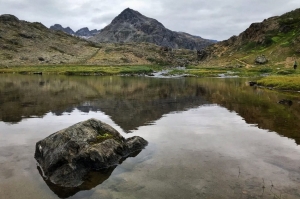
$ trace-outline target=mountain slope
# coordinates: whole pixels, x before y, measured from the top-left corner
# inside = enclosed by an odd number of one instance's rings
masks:
[[[163,48],[154,44],[148,43],[122,43],[118,44],[106,43],[98,44],[72,36],[61,31],[55,31],[49,29],[40,23],[32,23],[20,20],[16,17],[12,15],[0,15],[0,67],[4,67],[20,65],[47,65],[62,64],[67,65],[71,64],[90,65],[103,65],[107,66],[120,65],[150,65],[157,64],[175,66],[183,66],[189,64],[195,65],[197,61],[197,57],[195,52],[191,50],[172,50],[168,48]]]
[[[200,37],[190,35],[186,33],[172,31],[164,27],[161,23],[154,19],[145,16],[134,10],[127,8],[116,17],[109,25],[102,29],[100,33],[91,38],[91,41],[100,42],[112,42],[116,43],[121,42],[146,42],[153,43],[159,45],[177,49],[178,48],[193,49],[191,50],[200,49],[210,44],[214,43],[213,41],[204,39]]]
[[[201,52],[200,58],[203,65],[221,65],[225,66],[234,65],[254,66],[256,57],[264,55],[268,60],[267,65],[271,66],[286,67],[291,67],[295,58],[300,57],[300,9],[296,9],[281,16],[277,16],[266,19],[263,22],[251,24],[246,30],[237,36],[234,36],[226,40],[210,46]]]
[[[5,65],[28,64],[41,64],[46,63],[50,64],[65,63],[76,63],[84,61],[90,57],[94,53],[98,50],[89,42],[72,36],[59,31],[50,30],[40,23],[32,23],[20,20],[16,17],[12,15],[0,15],[0,64]]]

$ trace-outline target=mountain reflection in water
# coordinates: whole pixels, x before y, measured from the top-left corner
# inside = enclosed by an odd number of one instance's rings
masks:
[[[0,83],[1,103],[0,107],[1,111],[0,116],[1,121],[15,123],[20,121],[24,118],[35,116],[41,117],[50,111],[55,114],[60,115],[65,112],[72,112],[75,108],[83,112],[96,111],[101,111],[112,117],[112,119],[126,131],[132,130],[146,123],[157,120],[164,114],[174,111],[181,111],[207,103],[203,98],[205,89],[196,84],[194,85],[184,79],[164,79],[142,78],[118,77],[76,77],[54,76],[4,76]],[[39,82],[43,82],[42,86]]]
[[[300,96],[296,93],[280,93],[263,89],[250,87],[246,85],[247,79],[188,78],[167,79],[132,77],[79,77],[57,76],[33,76],[11,75],[2,75],[0,83],[0,120],[9,123],[19,123],[23,118],[38,117],[43,117],[46,113],[51,112],[57,115],[77,109],[83,112],[97,111],[101,111],[110,116],[113,121],[121,127],[124,131],[128,132],[146,124],[148,124],[159,119],[165,114],[176,111],[182,111],[205,104],[218,104],[232,111],[234,111],[244,118],[247,123],[254,124],[261,128],[276,132],[284,136],[294,139],[300,145],[300,137],[299,133],[300,125],[299,121],[300,117]],[[283,99],[288,99],[293,101],[292,106],[282,105],[277,102]]]
[[[294,143],[300,144],[299,132],[300,122],[299,93],[281,93],[247,86],[248,79],[188,78],[166,79],[135,77],[85,77],[1,75],[0,82],[0,198],[62,198],[76,199],[81,198],[172,198],[176,199],[189,198],[299,198],[300,172],[299,168],[300,160],[299,146]],[[33,155],[35,143],[54,132],[92,117],[99,119],[113,126],[125,137],[139,135],[148,141],[149,145],[134,158],[128,158],[115,167],[100,172],[92,172],[81,186],[70,189],[63,188],[53,184],[40,176]],[[282,99],[291,100],[293,103],[281,104],[277,103]]]

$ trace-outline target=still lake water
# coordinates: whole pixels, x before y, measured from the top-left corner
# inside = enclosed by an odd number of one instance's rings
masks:
[[[66,198],[125,199],[129,198],[144,199],[170,198],[174,199],[207,198],[300,198],[300,95],[296,93],[279,93],[272,91],[246,86],[247,79],[190,78],[165,79],[141,77],[86,77],[44,76],[0,75],[0,198],[6,199],[49,198]],[[82,186],[72,189],[63,189],[52,184],[41,177],[34,158],[35,143],[49,135],[59,130],[89,118],[99,119],[113,126],[125,137],[136,135],[141,136],[149,142],[148,146],[134,157],[128,158],[118,165],[101,173],[94,171]],[[282,99],[292,100],[293,105],[284,105],[276,103]]]

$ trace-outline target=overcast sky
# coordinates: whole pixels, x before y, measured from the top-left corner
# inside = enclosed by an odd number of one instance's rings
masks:
[[[237,35],[246,29],[252,22],[260,22],[269,17],[286,13],[300,7],[300,0],[142,0],[53,0],[0,0],[0,14],[12,14],[16,16],[20,19],[32,22],[40,22],[49,27],[56,23],[60,24],[64,27],[68,26],[75,31],[83,27],[87,27],[91,29],[101,29],[110,23],[120,12],[128,7],[138,11],[145,16],[157,19],[167,28],[176,31],[181,31],[200,36],[204,38],[220,40],[227,39],[233,35]]]

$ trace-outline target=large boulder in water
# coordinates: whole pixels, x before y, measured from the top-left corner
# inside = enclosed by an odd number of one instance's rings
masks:
[[[134,152],[142,149],[147,145],[147,141],[140,137],[136,136],[126,139],[116,130],[107,124],[95,119],[89,119],[88,121],[81,122],[59,131],[36,143],[35,158],[39,164],[45,178],[49,179],[53,183],[65,187],[76,187],[82,184],[85,176],[91,171],[103,169],[118,164],[120,160]]]

